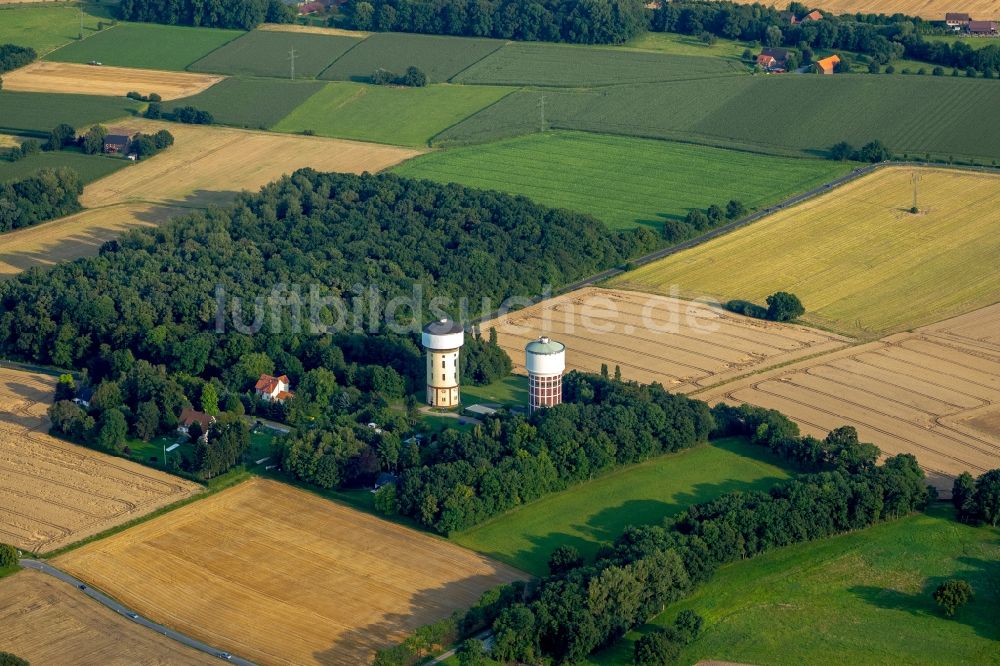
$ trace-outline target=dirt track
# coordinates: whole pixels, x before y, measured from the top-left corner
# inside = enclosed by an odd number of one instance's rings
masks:
[[[841,424],[855,425],[863,439],[876,443],[886,454],[914,453],[935,484],[948,491],[953,477],[964,470],[976,475],[1000,465],[1000,303],[977,311],[907,333],[894,335],[873,343],[834,352],[812,360],[737,381],[696,395],[710,402],[722,400],[736,404],[743,402],[778,409],[799,423],[805,433],[820,435]]]
[[[106,96],[124,96],[132,90],[145,95],[157,92],[165,101],[189,96],[201,92],[222,80],[222,76],[118,67],[42,61],[37,61],[20,69],[4,74],[4,89],[23,92],[66,93]]]
[[[659,382],[671,391],[690,392],[752,372],[807,356],[838,349],[846,344],[846,338],[818,330],[751,319],[702,303],[620,290],[585,288],[535,305],[484,325],[484,331],[496,326],[499,343],[515,362],[515,371],[523,373],[524,345],[543,334],[567,344],[568,368],[596,372],[606,363],[611,371],[619,364],[624,378],[644,383]]]
[[[277,482],[255,479],[100,541],[88,544],[57,559],[54,564],[111,595],[146,616],[206,642],[262,664],[361,664],[370,659],[374,650],[400,640],[406,632],[472,605],[487,588],[523,577],[520,572],[444,541],[354,510]]]
[[[0,647],[39,665],[71,664],[75,666],[189,666],[218,663],[217,659],[180,645],[138,625],[89,599],[69,585],[36,571],[24,570],[0,582]]]
[[[157,508],[184,498],[200,490],[198,485],[128,461],[64,442],[48,435],[47,408],[51,402],[55,381],[51,376],[0,367],[0,539],[26,550],[44,553],[141,516]]]

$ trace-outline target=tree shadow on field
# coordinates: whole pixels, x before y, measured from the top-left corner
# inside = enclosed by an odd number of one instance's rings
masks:
[[[966,557],[959,557],[954,561],[960,565],[953,574],[928,578],[919,593],[912,594],[896,590],[871,586],[857,586],[850,588],[850,592],[868,603],[883,609],[904,612],[916,617],[933,617],[944,621],[959,622],[973,628],[979,636],[992,640],[1000,640],[1000,625],[996,620],[996,610],[1000,602],[1000,560],[989,560]],[[967,580],[973,586],[974,594],[971,602],[957,610],[954,617],[948,619],[931,595],[939,585],[949,579]],[[998,540],[994,545],[1000,545]]]
[[[475,604],[486,590],[514,579],[518,572],[508,569],[498,575],[478,575],[457,579],[432,588],[418,590],[412,593],[405,603],[408,609],[404,612],[386,611],[378,621],[351,627],[352,618],[348,616],[338,618],[347,628],[332,640],[329,648],[312,653],[318,663],[349,666],[368,663],[376,651],[399,644],[417,628],[447,618],[456,611],[463,612]],[[348,605],[364,607],[366,611],[379,612],[379,597],[394,595],[400,598],[406,597],[396,581],[380,581],[376,572],[372,581],[370,598],[346,600]]]

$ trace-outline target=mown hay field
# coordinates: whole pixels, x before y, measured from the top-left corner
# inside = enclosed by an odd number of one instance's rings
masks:
[[[66,123],[78,128],[104,122],[136,112],[140,105],[125,98],[112,98],[94,95],[78,95],[70,94],[4,91],[0,96],[0,131],[16,133],[22,132],[45,136],[57,124]]]
[[[341,664],[353,666],[367,662],[375,650],[400,640],[409,631],[472,605],[487,588],[526,577],[520,572],[440,539],[368,515],[278,482],[254,479],[103,540],[86,545],[56,559],[56,564],[155,620],[245,658],[267,664]]]
[[[188,497],[200,490],[198,485],[140,465],[55,439],[47,434],[48,422],[46,411],[54,395],[55,379],[51,376],[8,368],[0,368],[0,539],[27,551],[43,553],[75,542],[146,514],[156,509]]]
[[[781,154],[821,156],[834,144],[844,140],[860,145],[878,138],[898,154],[975,159],[987,162],[1000,159],[1000,131],[984,126],[980,132],[969,132],[964,128],[980,126],[979,118],[990,117],[1000,105],[1000,87],[991,80],[944,77],[845,74],[837,76],[740,76],[651,84],[622,85],[596,90],[528,90],[515,93],[438,136],[436,143],[480,143],[539,130],[541,98],[545,99],[545,117],[548,127],[671,139]],[[789,119],[781,122],[761,122],[761,118]]]
[[[122,97],[132,90],[145,95],[156,93],[166,100],[195,95],[218,83],[223,77],[200,74],[115,67],[41,61],[36,62],[4,75],[4,89],[12,91],[114,96]]]
[[[976,476],[1000,465],[1000,303],[974,312],[907,333],[890,336],[876,342],[839,351],[777,370],[732,382],[697,395],[710,402],[747,403],[777,409],[796,421],[805,432],[819,436],[842,424],[854,425],[863,439],[877,444],[886,454],[913,453],[933,484],[950,493],[952,479],[965,470]]]
[[[0,646],[34,664],[72,664],[76,666],[131,666],[135,664],[150,666],[193,666],[217,663],[217,659],[164,637],[100,605],[69,584],[37,571],[25,570],[0,582]]]
[[[717,58],[592,48],[579,46],[526,43],[511,43],[479,61],[454,78],[455,83],[503,85],[529,85],[563,87],[597,86],[724,77],[747,72],[746,67],[738,62]]]
[[[133,228],[158,225],[171,217],[185,213],[186,209],[169,206],[137,203],[89,210],[30,227],[0,234],[0,279],[14,275],[33,267],[45,267],[84,256],[96,255],[103,243],[118,237],[124,232]]]
[[[994,303],[1000,293],[1000,272],[991,269],[1000,251],[1000,179],[998,175],[955,170],[889,167],[702,245],[642,267],[610,281],[613,286],[666,294],[677,287],[682,295],[749,300],[762,304],[767,295],[780,290],[796,293],[808,311],[803,319],[853,336],[870,338],[923,325]],[[919,175],[918,214],[911,214],[914,175]]]
[[[659,382],[671,391],[685,393],[705,388],[751,372],[843,347],[847,338],[813,329],[757,320],[727,312],[716,305],[610,289],[584,288],[516,311],[483,324],[483,330],[496,329],[500,346],[511,356],[517,373],[524,373],[524,345],[544,334],[567,344],[567,368],[597,373],[605,363],[611,371],[619,365],[624,379],[646,383]]]
[[[182,71],[192,63],[240,36],[244,32],[237,30],[160,25],[148,23],[121,23],[89,36],[81,41],[74,41],[46,56],[48,60],[85,64],[94,61],[114,66]]]
[[[15,5],[0,2],[0,43],[12,43],[33,48],[41,55],[78,38],[81,27],[81,11],[83,15],[83,28],[85,37],[97,31],[98,21],[108,22],[110,18],[110,7],[93,4],[82,5],[68,2],[50,2]]]
[[[950,505],[852,533],[776,549],[754,558],[721,567],[708,582],[656,619],[585,662],[590,666],[625,666],[633,664],[634,642],[641,633],[673,622],[679,612],[690,609],[705,617],[702,635],[682,651],[677,663],[717,664],[734,662],[772,666],[802,664],[838,666],[842,664],[1000,664],[1000,630],[994,609],[1000,604],[997,563],[1000,559],[1000,529],[964,525],[954,520]],[[949,620],[931,598],[933,590],[948,577],[967,580],[976,591],[973,600]]]
[[[737,199],[752,208],[776,202],[798,192],[808,190],[847,172],[851,166],[827,160],[788,158],[680,143],[577,132],[556,131],[511,139],[485,145],[432,152],[394,168],[401,175],[525,195],[546,205],[590,213],[615,229],[645,224],[659,231],[664,219],[682,220],[690,210]]]
[[[415,66],[422,70],[432,83],[446,82],[459,73],[504,45],[502,40],[452,37],[399,33],[377,33],[370,36],[339,58],[321,74],[320,78],[334,80],[368,81],[375,70],[381,68],[402,75],[408,66]]]
[[[211,113],[217,123],[253,129],[267,129],[287,116],[324,87],[323,83],[311,80],[299,80],[229,77],[200,94],[164,105],[164,110],[168,113],[181,106],[192,106]]]
[[[451,536],[452,541],[539,576],[548,574],[548,559],[554,549],[563,545],[573,546],[589,561],[600,547],[611,543],[630,525],[660,525],[665,517],[675,515],[692,504],[709,501],[727,492],[759,490],[765,491],[788,476],[778,460],[765,450],[738,439],[724,439],[675,454],[668,454],[618,470],[517,508],[483,524]]]
[[[66,167],[71,168],[80,175],[85,184],[96,180],[127,166],[132,163],[124,158],[115,158],[98,155],[86,155],[77,152],[61,151],[58,152],[42,152],[20,159],[16,162],[0,161],[0,182],[7,182],[29,176],[40,169]]]
[[[295,50],[294,69],[296,77],[315,78],[334,61],[358,43],[360,39],[352,37],[291,32],[265,31],[251,31],[191,64],[190,70],[203,72],[268,77],[291,77],[290,51]]]
[[[310,130],[321,136],[336,137],[410,146],[425,146],[437,134],[507,95],[511,89],[487,86],[467,86],[433,85],[421,88],[375,86],[346,82],[329,83],[274,126],[275,130],[285,132],[299,132]]]
[[[809,6],[825,12],[837,14],[880,14],[891,15],[897,13],[920,17],[932,21],[943,21],[947,12],[959,11],[969,13],[974,19],[983,20],[1000,19],[1000,2],[996,0],[965,0],[959,4],[951,0],[820,0],[817,4]],[[734,0],[741,4],[753,4],[757,0]]]

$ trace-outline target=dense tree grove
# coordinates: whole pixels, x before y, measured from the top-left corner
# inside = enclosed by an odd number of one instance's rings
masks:
[[[976,479],[966,472],[957,477],[953,485],[952,502],[956,509],[958,519],[964,522],[974,524],[987,524],[995,527],[1000,524],[1000,468],[986,472]]]
[[[513,367],[511,359],[498,344],[496,330],[491,328],[486,341],[477,333],[468,337],[460,352],[460,368],[462,375],[461,379],[463,384],[482,385],[488,385],[510,374]]]
[[[0,666],[30,666],[29,661],[18,656],[8,652],[0,651]]]
[[[37,58],[37,53],[33,48],[20,46],[8,43],[6,44],[0,44],[0,73],[14,70],[31,63]]]
[[[622,43],[644,31],[647,21],[641,0],[537,0],[530,2],[515,0],[348,0],[346,10],[351,26],[361,30],[391,31],[500,38],[507,39],[595,44]]]
[[[190,105],[175,108],[166,118],[182,123],[191,124],[207,125],[214,123],[214,117],[210,112],[198,109]],[[151,102],[145,114],[147,118],[158,118],[162,116],[162,108],[158,103],[154,106]]]
[[[118,7],[118,18],[128,21],[149,22],[173,25],[182,25],[250,30],[264,22],[273,23],[292,23],[295,17],[294,10],[279,0],[122,0]]]
[[[18,553],[16,548],[12,545],[5,543],[0,543],[0,569],[12,567],[18,563]]]
[[[740,200],[730,200],[724,207],[714,203],[705,210],[697,209],[691,209],[682,221],[670,219],[665,220],[661,233],[667,242],[676,243],[696,236],[706,231],[741,217],[747,213],[747,209]]]
[[[811,64],[814,49],[836,49],[864,53],[877,63],[884,64],[903,57],[959,68],[972,67],[980,71],[1000,69],[1000,47],[992,45],[976,50],[961,41],[952,43],[924,40],[923,33],[936,31],[931,25],[919,18],[897,14],[893,15],[853,14],[835,15],[825,12],[823,20],[792,24],[780,10],[760,4],[744,5],[726,1],[698,2],[681,0],[661,3],[652,13],[649,27],[652,31],[699,35],[707,32],[725,38],[758,42],[767,46],[785,46],[798,49],[802,55],[802,64]],[[794,1],[788,9],[800,19],[813,8]]]
[[[402,470],[399,488],[400,512],[443,534],[469,527],[513,507],[621,465],[637,462],[655,455],[690,447],[705,440],[713,425],[707,404],[667,392],[659,385],[641,386],[573,372],[564,379],[564,404],[536,412],[529,417],[504,412],[489,419],[471,432],[446,431],[421,451],[421,462]]]
[[[67,168],[41,169],[32,175],[17,181],[0,183],[0,232],[26,227],[48,220],[80,211],[79,197],[83,190],[83,185],[79,175],[74,170]]]

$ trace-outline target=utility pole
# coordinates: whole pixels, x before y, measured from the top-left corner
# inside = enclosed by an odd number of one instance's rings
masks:
[[[544,133],[546,131],[545,112],[545,97],[546,96],[542,95],[539,100],[540,118],[540,131]]]
[[[80,24],[79,33],[79,40],[83,40],[84,22],[84,15],[83,6],[82,3],[79,7]]]
[[[290,78],[294,79],[295,74],[295,70],[294,61],[295,63],[296,52],[294,48],[292,48],[289,53],[290,69]]]
[[[919,184],[921,177],[919,173],[913,172],[911,176],[911,181],[913,185],[913,203],[911,211],[914,213],[918,212],[918,190]]]

